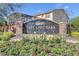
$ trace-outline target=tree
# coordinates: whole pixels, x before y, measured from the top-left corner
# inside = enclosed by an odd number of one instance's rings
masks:
[[[14,13],[10,15],[9,18],[13,20],[15,23],[18,19],[21,20],[22,18],[22,14],[18,13]]]
[[[73,31],[78,31],[79,33],[79,16],[78,16],[74,18],[73,18],[70,23]]]
[[[5,29],[7,25],[7,24],[10,19],[8,17],[10,13],[16,11],[16,8],[21,6],[19,5],[21,4],[15,4],[7,3],[3,3],[1,4],[0,5],[0,25],[3,25],[3,27],[5,30],[3,31],[7,30]]]
[[[8,21],[8,19],[9,21],[8,16],[11,12],[15,11],[17,7],[20,7],[20,4],[15,4],[7,3],[3,3],[1,4],[0,5],[0,21],[4,20]]]

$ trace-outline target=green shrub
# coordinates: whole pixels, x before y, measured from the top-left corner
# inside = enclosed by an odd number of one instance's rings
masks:
[[[38,55],[41,56],[47,56],[49,54],[47,53],[44,51],[43,51]]]
[[[74,56],[78,55],[76,49],[72,48],[69,48],[65,49],[65,50],[63,54],[65,56]]]
[[[30,41],[30,39],[26,37],[24,40],[14,42],[14,41],[9,42],[11,41],[1,41],[0,44],[0,49],[1,55],[11,55],[18,56],[16,55],[21,56],[50,56],[48,55],[52,56],[56,56],[59,55],[64,56],[68,56],[79,55],[78,51],[79,53],[79,44],[75,44],[64,42],[66,41],[62,38],[52,38],[52,40],[49,40],[43,39],[42,38],[40,39],[35,38],[37,39],[31,39]]]
[[[22,56],[29,56],[30,54],[29,55],[29,50],[24,49],[20,49],[19,55]]]
[[[77,39],[79,40],[79,32],[71,32],[71,36],[72,36]]]
[[[14,37],[14,33],[12,32],[3,32],[3,35],[0,35],[0,40],[6,41],[9,40],[13,35]]]
[[[8,37],[10,38],[15,35],[14,34],[13,32],[3,32],[3,35]]]
[[[7,39],[2,35],[0,35],[0,41],[3,40]]]

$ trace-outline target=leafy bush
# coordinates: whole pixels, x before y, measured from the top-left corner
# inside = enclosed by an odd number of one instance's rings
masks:
[[[72,36],[77,39],[79,40],[79,32],[71,32],[71,36]]]
[[[44,51],[43,51],[38,55],[41,56],[45,56],[49,54]]]
[[[62,48],[55,47],[57,48],[53,48],[52,51],[53,55],[62,55],[64,51],[64,49]]]
[[[14,37],[14,33],[12,32],[3,32],[3,35],[0,35],[0,40],[5,40],[3,41],[9,40],[13,35]]]
[[[74,18],[70,21],[70,22],[72,30],[74,31],[78,31],[79,33],[79,16],[78,16]]]
[[[8,36],[9,38],[15,35],[14,34],[13,32],[3,32],[4,37],[5,36]]]
[[[78,51],[79,53],[79,44],[75,44],[64,42],[66,41],[62,38],[52,38],[51,40],[41,39],[43,38],[39,39],[35,38],[37,39],[32,39],[30,40],[29,38],[25,37],[23,40],[19,41],[14,41],[16,42],[12,41],[13,42],[8,41],[4,41],[0,42],[0,47],[1,55],[11,55],[18,56],[16,55],[21,56],[50,56],[48,55],[53,56],[61,55],[64,56],[68,56],[79,55]]]

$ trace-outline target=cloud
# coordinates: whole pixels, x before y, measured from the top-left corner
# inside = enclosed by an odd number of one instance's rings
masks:
[[[65,6],[64,9],[69,9],[69,6]]]
[[[39,10],[36,12],[43,13],[43,11],[41,10]]]
[[[38,12],[43,12],[40,10],[38,10]]]

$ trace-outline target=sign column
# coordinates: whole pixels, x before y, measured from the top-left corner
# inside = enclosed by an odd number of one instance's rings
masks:
[[[16,24],[16,37],[18,37],[21,41],[22,37],[22,24],[23,26],[22,21],[17,21]]]
[[[67,32],[67,28],[66,23],[62,22],[60,22],[59,25],[59,34],[64,37],[66,36]]]

